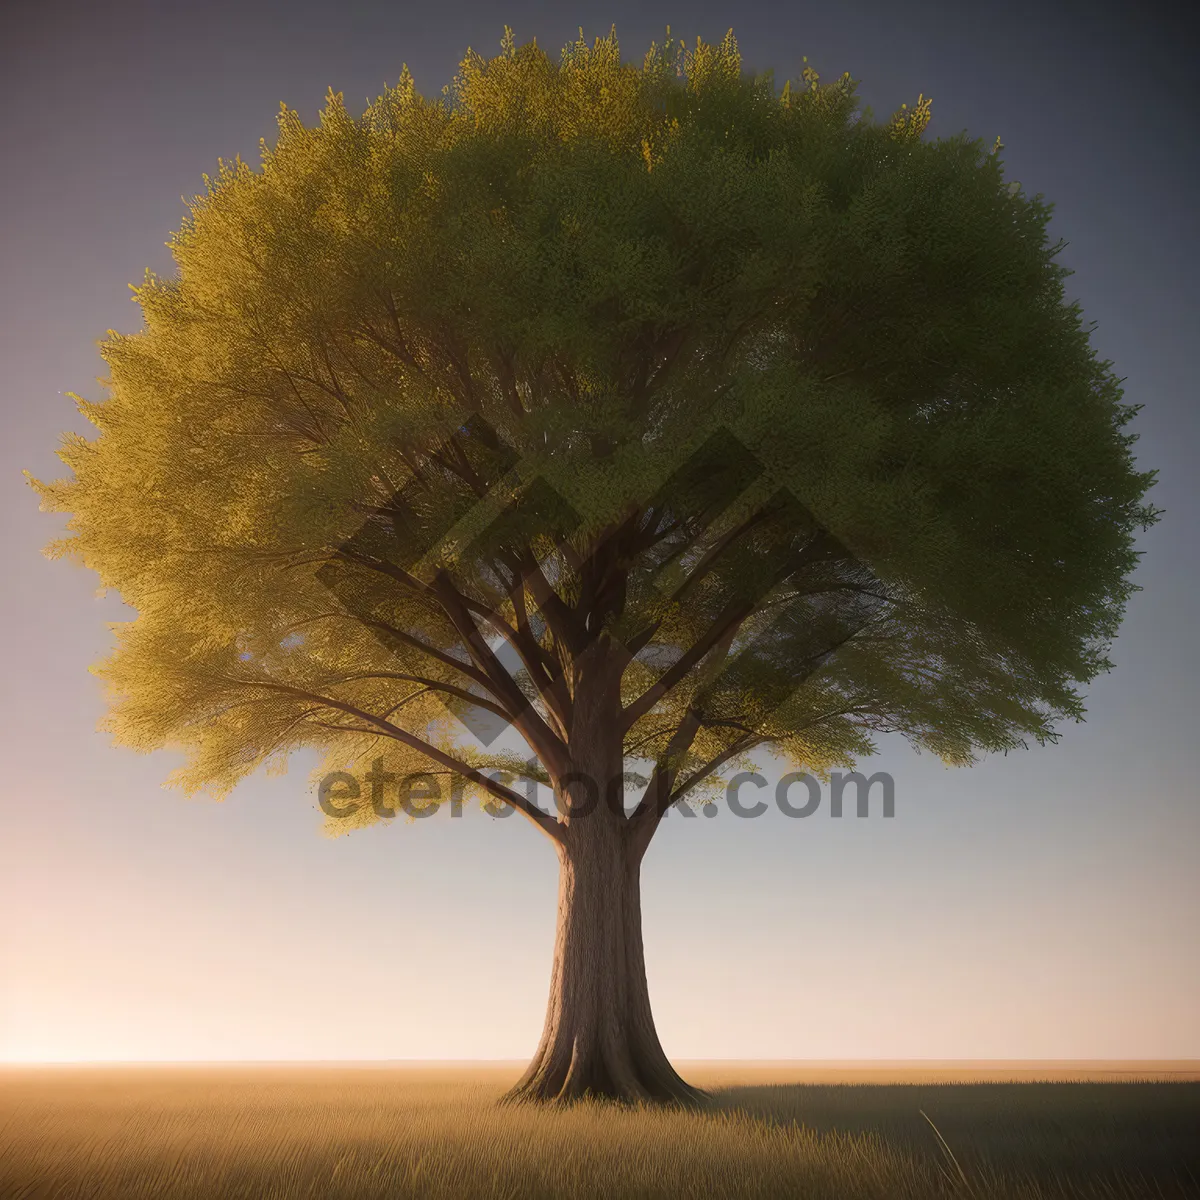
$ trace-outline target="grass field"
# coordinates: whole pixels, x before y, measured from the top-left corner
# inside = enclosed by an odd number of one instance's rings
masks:
[[[959,1067],[682,1064],[686,1078],[713,1091],[711,1104],[702,1112],[632,1110],[585,1103],[566,1110],[498,1109],[494,1102],[520,1071],[513,1065],[249,1065],[234,1066],[14,1067],[0,1069],[0,1196],[10,1200],[38,1197],[249,1198],[447,1197],[807,1197],[852,1200],[859,1197],[1200,1197],[1200,1071],[1195,1064],[1050,1067],[1044,1064]]]

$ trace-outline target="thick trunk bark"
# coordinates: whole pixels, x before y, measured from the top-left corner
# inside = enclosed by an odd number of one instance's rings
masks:
[[[622,810],[622,758],[620,742],[612,737],[615,713],[608,711],[604,688],[597,687],[594,705],[585,701],[586,688],[577,691],[571,758],[580,778],[557,789],[560,809],[569,813],[562,829],[557,931],[546,1021],[539,1048],[524,1075],[506,1100],[568,1101],[588,1095],[622,1100],[695,1103],[705,1096],[675,1073],[659,1043],[652,1017],[643,956],[639,876],[644,844],[634,841]]]
[[[569,1100],[588,1095],[631,1101],[697,1102],[704,1095],[676,1074],[659,1043],[651,1012],[642,945],[638,857],[630,852],[624,828],[598,811],[572,825],[573,835],[560,853],[561,862],[557,932],[546,1022],[539,1047],[522,1079],[509,1094],[510,1099]]]

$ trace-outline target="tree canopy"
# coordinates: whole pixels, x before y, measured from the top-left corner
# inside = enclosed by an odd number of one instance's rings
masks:
[[[506,33],[499,57],[469,53],[440,101],[424,100],[407,71],[356,119],[332,90],[316,128],[283,107],[276,146],[262,145],[262,167],[223,162],[170,244],[178,273],[135,287],[144,328],[103,342],[107,398],[78,405],[100,434],[68,437],[60,454],[73,477],[39,486],[46,508],[71,514],[68,536],[52,548],[85,564],[137,611],[99,672],[111,687],[111,730],[134,749],[184,748],[180,784],[220,792],[299,746],[323,751],[319,775],[384,751],[395,771],[462,772],[555,836],[558,820],[476,770],[507,767],[555,784],[572,766],[571,732],[585,688],[573,664],[598,637],[623,647],[616,725],[623,757],[653,764],[641,815],[649,820],[764,747],[817,774],[869,752],[878,732],[895,731],[952,763],[1054,736],[1057,723],[1082,716],[1082,688],[1106,667],[1135,566],[1134,531],[1156,516],[1144,498],[1153,474],[1135,469],[1120,380],[1094,354],[1045,231],[1053,206],[1004,182],[1000,155],[963,136],[924,141],[928,100],[880,125],[859,110],[849,74],[828,85],[808,66],[797,88],[744,72],[732,32],[718,45],[651,47],[641,68],[621,62],[616,36],[568,45],[559,63]],[[460,717],[482,711],[519,731],[533,757],[464,743]]]

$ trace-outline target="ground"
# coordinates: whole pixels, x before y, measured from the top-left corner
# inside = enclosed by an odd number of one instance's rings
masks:
[[[1121,1069],[1040,1066],[942,1069],[928,1067],[681,1064],[684,1076],[713,1094],[703,1112],[635,1110],[585,1103],[561,1111],[497,1107],[495,1101],[521,1072],[518,1065],[401,1066],[55,1067],[0,1069],[0,1195],[9,1200],[140,1197],[174,1198],[393,1197],[702,1197],[917,1198],[937,1195],[1032,1200],[1075,1197],[1200,1197],[1200,1064],[1126,1064]]]

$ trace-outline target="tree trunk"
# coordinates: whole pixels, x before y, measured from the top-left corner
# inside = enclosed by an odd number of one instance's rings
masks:
[[[643,956],[639,875],[645,843],[634,840],[623,812],[623,758],[619,739],[611,739],[616,717],[610,689],[598,681],[591,687],[578,687],[571,750],[576,777],[555,788],[560,810],[567,814],[562,828],[557,930],[548,1006],[542,1040],[524,1076],[508,1095],[507,1100],[569,1101],[587,1095],[629,1101],[698,1102],[705,1094],[687,1084],[672,1068],[659,1043],[651,1011]]]
[[[587,1095],[630,1101],[696,1102],[704,1095],[686,1083],[671,1066],[660,1045],[652,1017],[643,957],[639,880],[640,856],[632,853],[623,828],[599,809],[571,824],[571,835],[561,852],[557,931],[548,1007],[541,1042],[525,1074],[506,1098],[551,1101],[571,1100]]]

